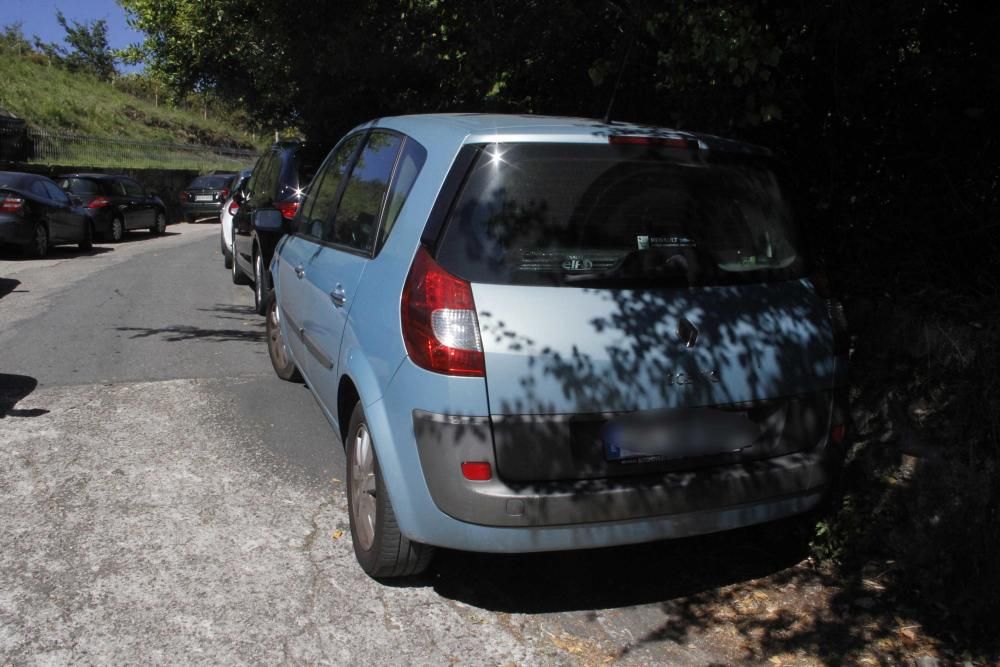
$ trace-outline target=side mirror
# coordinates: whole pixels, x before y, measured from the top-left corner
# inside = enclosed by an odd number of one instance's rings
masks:
[[[69,199],[71,207],[80,207],[84,206],[84,202],[79,196],[73,195],[69,195]]]
[[[253,212],[251,221],[254,228],[258,231],[280,233],[284,231],[284,220],[280,211],[272,208],[266,209],[259,209]]]

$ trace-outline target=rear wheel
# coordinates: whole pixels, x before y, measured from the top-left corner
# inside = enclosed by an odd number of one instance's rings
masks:
[[[429,565],[434,551],[433,547],[411,541],[400,532],[377,458],[373,442],[361,404],[354,407],[348,431],[347,453],[349,514],[353,545],[356,557],[363,570],[372,577],[383,578],[415,575],[425,570]]]
[[[220,251],[223,257],[224,261],[224,266],[227,270],[232,268],[232,256],[222,233],[220,233]]]
[[[272,299],[267,311],[266,324],[266,331],[269,357],[275,372],[281,379],[292,382],[299,382],[302,378],[297,368],[289,355],[280,327],[280,316],[277,305],[276,299]]]
[[[88,221],[85,226],[84,238],[79,242],[78,246],[80,250],[87,251],[91,250],[93,247],[94,232],[92,223]]]
[[[237,285],[247,285],[250,281],[244,274],[240,268],[235,256],[235,245],[234,247],[234,254],[231,266],[231,274],[232,282]]]
[[[109,237],[112,242],[119,242],[124,238],[125,232],[124,220],[120,217],[116,217],[112,220],[109,235]]]
[[[47,229],[43,223],[35,223],[31,242],[23,248],[24,253],[27,257],[36,258],[42,258],[48,253],[49,245],[49,238]]]

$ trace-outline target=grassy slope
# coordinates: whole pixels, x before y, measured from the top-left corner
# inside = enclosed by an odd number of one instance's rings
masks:
[[[159,106],[115,89],[110,83],[102,82],[87,74],[70,72],[61,68],[38,63],[28,59],[4,54],[0,61],[0,107],[26,119],[31,127],[57,132],[132,140],[171,143],[191,143],[248,148],[253,148],[249,135],[210,118],[206,120],[196,113]]]

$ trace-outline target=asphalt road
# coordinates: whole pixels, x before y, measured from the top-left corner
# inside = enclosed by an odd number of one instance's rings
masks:
[[[265,349],[263,320],[252,313],[250,288],[234,286],[222,266],[216,225],[173,225],[163,238],[133,232],[127,241],[86,253],[57,247],[49,259],[29,261],[0,253],[0,632],[0,663],[249,662],[475,664],[688,664],[764,662],[779,654],[805,660],[801,641],[760,645],[737,616],[775,614],[787,590],[821,617],[826,597],[803,572],[801,545],[781,527],[651,545],[586,552],[509,556],[441,552],[430,572],[418,579],[386,585],[367,578],[353,560],[347,519],[343,449],[305,386],[281,382],[272,373]],[[774,590],[762,597],[757,582],[764,581]]]

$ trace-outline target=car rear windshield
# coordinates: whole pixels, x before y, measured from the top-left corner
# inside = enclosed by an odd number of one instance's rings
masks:
[[[804,274],[804,258],[790,206],[772,164],[767,159],[739,154],[646,145],[528,143],[483,145],[451,212],[436,257],[446,269],[472,282],[503,284],[626,287],[721,285],[794,279]]]
[[[63,189],[77,195],[88,196],[106,194],[108,189],[104,183],[93,179],[76,177],[67,177],[59,180],[58,185]]]
[[[306,144],[295,149],[288,163],[286,170],[282,177],[281,187],[278,195],[278,199],[285,199],[299,197],[309,184],[325,158],[331,147],[319,144]]]
[[[224,175],[214,175],[200,176],[195,178],[188,187],[190,189],[213,189],[218,190],[228,187],[233,178],[233,174],[226,174]]]

